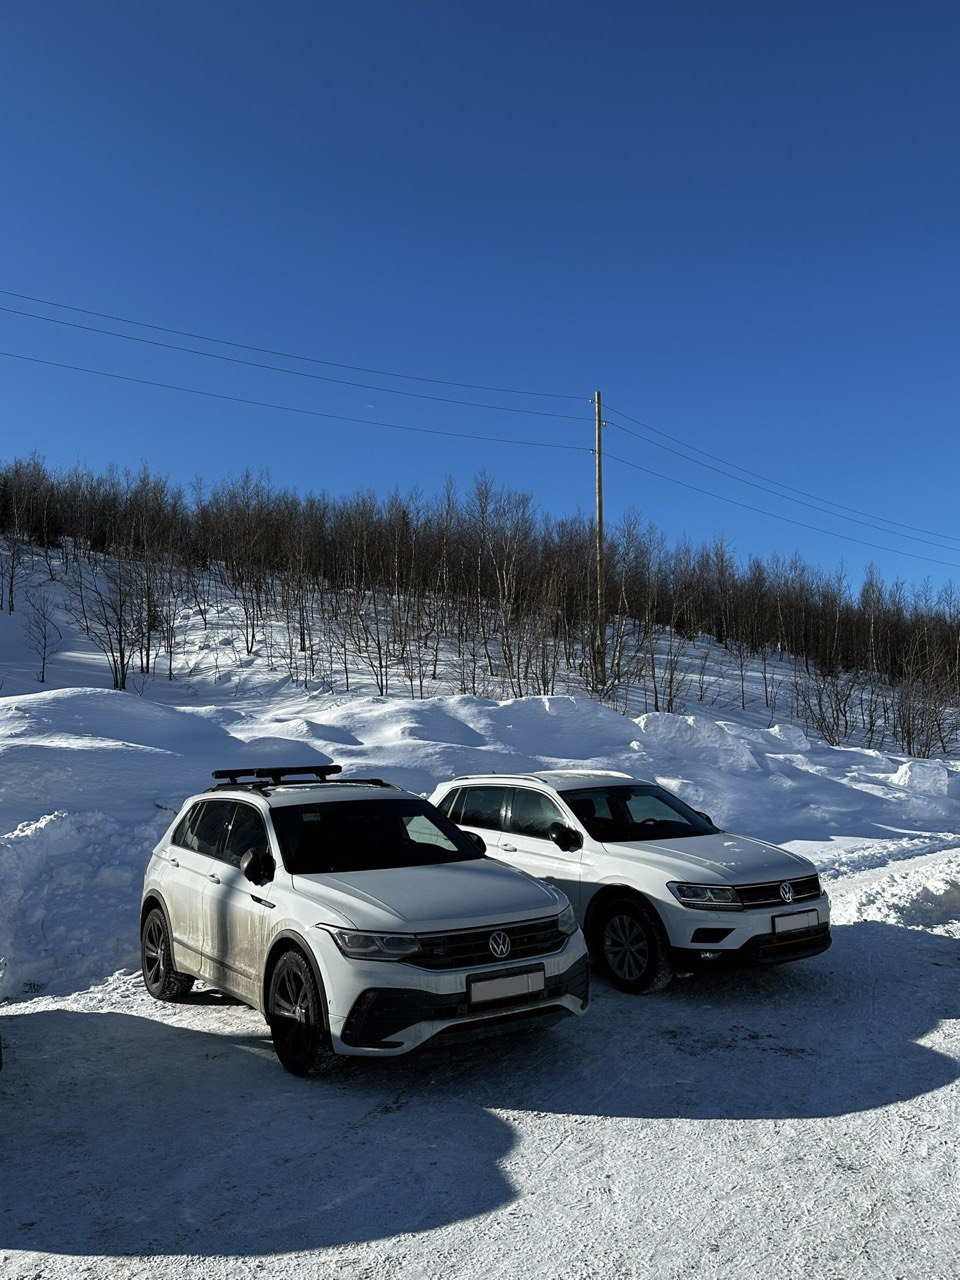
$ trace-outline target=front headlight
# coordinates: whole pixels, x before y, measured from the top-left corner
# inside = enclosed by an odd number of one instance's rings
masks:
[[[567,905],[559,915],[557,919],[557,926],[560,932],[567,935],[573,934],[577,930],[578,924],[572,906],[568,903]]]
[[[735,889],[728,886],[703,885],[684,883],[671,883],[667,886],[680,903],[686,907],[699,909],[730,910],[742,909],[742,904]]]
[[[370,933],[350,930],[331,930],[331,935],[342,953],[348,957],[378,960],[393,960],[404,959],[421,951],[419,940],[414,935]]]

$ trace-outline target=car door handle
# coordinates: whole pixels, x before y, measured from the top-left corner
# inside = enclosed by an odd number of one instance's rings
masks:
[[[518,852],[517,847],[510,844],[502,844],[501,849],[506,852]]]
[[[209,873],[207,878],[214,883],[219,884],[221,883],[220,877],[214,873]]]
[[[178,868],[181,866],[178,859],[174,857],[169,857],[168,860],[171,866]]]

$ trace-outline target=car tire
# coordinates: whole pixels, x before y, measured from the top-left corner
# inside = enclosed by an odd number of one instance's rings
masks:
[[[591,930],[591,948],[601,970],[611,984],[621,990],[633,993],[655,992],[666,987],[674,976],[674,969],[670,959],[668,941],[661,925],[651,909],[636,898],[624,898],[611,901],[601,907]]]
[[[180,973],[173,968],[171,940],[164,912],[158,907],[153,907],[144,919],[141,930],[141,965],[144,984],[150,996],[161,1001],[174,1001],[183,997],[193,987],[195,979],[191,976]]]
[[[296,1076],[307,1076],[315,1073],[329,1060],[331,1053],[323,1010],[321,989],[310,964],[300,951],[292,949],[281,954],[271,974],[268,994],[267,1017],[276,1054],[282,1066]]]

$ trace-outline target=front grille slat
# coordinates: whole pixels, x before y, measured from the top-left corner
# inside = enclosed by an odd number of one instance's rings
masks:
[[[747,907],[782,907],[816,899],[821,893],[819,874],[795,879],[788,879],[760,884],[742,885],[735,886],[741,901]],[[790,884],[794,895],[788,905],[780,894],[780,886],[784,883]]]
[[[404,962],[415,967],[434,969],[448,969],[501,964],[555,953],[564,945],[567,935],[559,930],[557,916],[546,920],[528,921],[505,925],[490,925],[480,929],[460,931],[446,934],[418,934],[422,950]],[[498,931],[506,934],[510,940],[510,950],[507,956],[495,956],[490,949],[490,936]]]

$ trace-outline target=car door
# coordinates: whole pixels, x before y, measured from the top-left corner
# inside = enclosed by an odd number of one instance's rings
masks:
[[[267,935],[273,906],[270,882],[260,887],[248,880],[240,869],[241,858],[248,850],[258,854],[272,853],[263,817],[255,806],[237,801],[232,805],[216,857],[212,860],[203,898],[204,978],[219,989],[230,991],[243,999],[256,1003],[262,974]]]
[[[562,850],[547,834],[555,822],[570,830],[570,821],[551,797],[533,788],[514,787],[508,799],[503,832],[500,836],[497,857],[515,867],[557,886],[567,895],[575,911],[579,912],[581,848]]]
[[[186,972],[202,975],[203,961],[203,920],[202,901],[213,861],[213,854],[219,844],[222,829],[231,807],[231,802],[205,800],[193,805],[175,829],[163,855],[165,865],[161,885],[169,919],[176,967]]]

